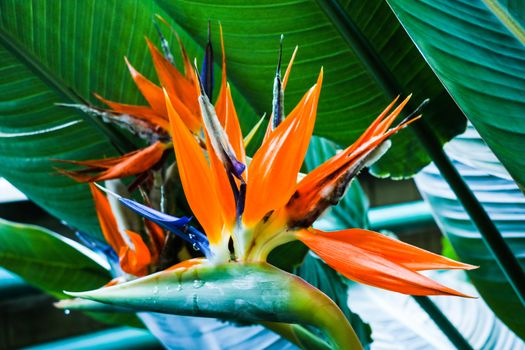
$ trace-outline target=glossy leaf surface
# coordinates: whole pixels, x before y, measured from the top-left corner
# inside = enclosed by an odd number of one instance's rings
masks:
[[[462,1],[430,0],[420,1],[388,0],[390,4],[406,29],[433,69],[464,113],[522,189],[525,185],[525,159],[522,152],[525,147],[525,119],[522,114],[525,107],[525,9],[523,1],[504,1],[484,0]]]

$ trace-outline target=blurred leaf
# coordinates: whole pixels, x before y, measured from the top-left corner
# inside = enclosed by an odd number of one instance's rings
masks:
[[[461,261],[480,266],[480,268],[467,273],[483,298],[489,306],[502,321],[521,337],[525,338],[525,310],[491,254],[486,247],[480,235],[454,194],[433,165],[426,168],[416,176],[416,183],[424,198],[429,202],[440,227],[448,239]],[[472,167],[463,163],[463,159],[476,152],[470,152],[470,142],[463,142],[462,135],[449,144],[454,149],[454,153],[449,153],[447,144],[446,149],[454,164],[473,192],[482,204],[493,221],[520,262],[525,269],[525,198],[519,189],[513,181],[488,174],[486,170]],[[471,140],[473,128],[466,136]],[[455,154],[461,154],[457,160]]]
[[[93,254],[79,244],[57,234],[37,226],[17,224],[0,219],[0,265],[15,273],[31,284],[58,298],[68,297],[62,290],[74,290],[78,291],[100,287],[111,279],[109,272],[93,259]]]
[[[327,265],[319,258],[312,253],[309,253],[304,260],[303,264],[294,272],[312,285],[319,289],[337,304],[351,324],[365,349],[369,348],[372,341],[371,335],[372,331],[369,324],[365,323],[359,316],[351,311],[348,306],[348,285],[344,282],[343,277]]]
[[[525,120],[522,115],[525,108],[525,3],[520,0],[511,1],[477,0],[453,2],[442,0],[407,1],[403,0],[388,0],[390,4],[406,29],[430,65],[457,103],[498,158],[523,190],[525,183],[525,158],[522,153],[525,146]]]
[[[315,133],[345,145],[355,140],[390,101],[390,92],[385,91],[385,83],[391,75],[400,89],[393,94],[413,94],[416,105],[428,96],[433,101],[424,113],[426,118],[442,142],[463,131],[465,125],[463,116],[403,30],[398,21],[386,3],[382,0],[352,1],[348,2],[303,0],[291,2],[284,0],[268,2],[257,0],[240,2],[231,0],[218,2],[156,0],[159,5],[182,27],[202,45],[206,44],[208,20],[213,24],[220,20],[223,28],[228,65],[228,76],[259,114],[270,111],[271,107],[273,78],[278,57],[279,39],[281,33],[285,35],[283,58],[286,63],[295,45],[299,45],[299,51],[286,92],[284,104],[286,113],[290,112],[293,106],[314,82],[322,65],[325,73]],[[404,177],[412,175],[430,160],[408,128],[393,138],[393,147],[374,168],[375,172],[382,176]],[[366,40],[366,47],[358,49],[353,37],[362,35]],[[378,57],[388,73],[375,66],[370,57]]]
[[[349,304],[352,309],[358,312],[374,329],[372,336],[374,350],[446,350],[455,348],[433,321],[410,296],[383,290],[356,283],[349,288]],[[493,313],[481,299],[470,299],[455,297],[430,297],[452,323],[475,349],[525,350],[525,343],[495,317]],[[446,285],[470,295],[477,295],[475,289],[466,281],[464,273],[456,271],[448,271],[443,273],[433,272],[429,275],[434,279]]]
[[[77,243],[50,231],[36,226],[30,225],[17,224],[0,219],[0,265],[23,278],[28,283],[59,299],[69,298],[62,290],[73,290],[78,291],[100,287],[111,279],[109,272],[96,261],[96,255]],[[137,326],[142,326],[134,315],[122,315],[110,313],[99,314],[90,312],[89,315],[101,322]]]
[[[442,248],[441,255],[454,260],[460,261],[460,259],[454,249],[450,241],[447,237],[442,237],[441,241],[442,245]]]

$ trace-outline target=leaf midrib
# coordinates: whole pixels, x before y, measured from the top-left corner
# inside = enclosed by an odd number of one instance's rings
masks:
[[[24,65],[32,72],[45,84],[53,90],[60,96],[69,102],[77,104],[83,104],[85,103],[80,96],[76,95],[72,89],[67,88],[65,83],[59,78],[52,74],[30,54],[24,50],[20,44],[0,27],[0,43]],[[121,153],[130,152],[136,148],[133,144],[126,139],[118,135],[112,127],[103,123],[100,119],[92,117],[84,113],[74,112],[79,115],[89,124],[105,136],[116,150]]]

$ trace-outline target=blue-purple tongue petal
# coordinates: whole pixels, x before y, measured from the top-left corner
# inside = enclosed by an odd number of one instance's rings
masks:
[[[202,233],[189,225],[191,218],[184,216],[180,218],[163,213],[147,206],[126,198],[118,197],[119,201],[125,206],[132,210],[143,217],[157,224],[167,230],[179,236],[193,246],[197,250],[201,250],[208,258],[211,254],[209,247],[209,242],[206,236]]]

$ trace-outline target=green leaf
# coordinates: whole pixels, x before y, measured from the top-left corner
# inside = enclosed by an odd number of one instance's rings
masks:
[[[159,40],[151,19],[156,12],[168,17],[153,1],[131,0],[89,1],[45,0],[36,2],[7,0],[0,3],[0,89],[3,93],[0,100],[0,175],[6,178],[31,199],[54,215],[84,232],[101,235],[87,185],[78,184],[63,176],[58,176],[51,158],[74,159],[94,159],[115,155],[115,149],[109,142],[105,125],[91,122],[85,114],[53,104],[76,102],[80,98],[97,103],[92,94],[96,92],[109,99],[130,103],[145,103],[129,74],[123,59],[126,55],[136,69],[155,81],[155,74],[144,37],[149,36],[155,43]],[[255,115],[246,104],[240,101],[245,129],[255,123]],[[200,47],[179,29],[191,58],[198,54]],[[176,39],[165,30],[168,40],[176,47]]]
[[[525,122],[523,116],[525,105],[525,21],[523,1],[511,1],[477,0],[457,2],[427,0],[418,2],[399,0],[388,0],[404,26],[437,75],[485,141],[523,190],[525,183],[525,159],[522,154],[525,144]]]
[[[59,299],[69,298],[63,291],[67,290],[74,290],[78,291],[100,287],[111,279],[109,272],[97,260],[97,256],[86,248],[71,240],[48,230],[37,226],[19,224],[0,219],[0,265],[23,278],[28,283]],[[140,327],[142,323],[133,315],[122,315],[111,313],[102,314],[92,312],[88,314],[99,321],[112,324],[122,324]]]
[[[356,1],[340,3],[334,0],[307,0],[292,2],[283,0],[268,2],[256,0],[242,2],[232,1],[212,2],[155,0],[177,23],[185,29],[203,46],[206,40],[207,21],[222,23],[228,62],[228,73],[231,81],[254,107],[258,113],[271,110],[272,84],[278,57],[279,39],[281,33],[285,34],[284,61],[288,60],[295,45],[299,45],[299,51],[285,95],[285,113],[289,113],[300,98],[315,81],[322,65],[325,74],[315,133],[345,145],[355,140],[390,101],[392,95],[414,93],[414,102],[419,103],[428,96],[433,102],[425,111],[425,118],[432,126],[441,141],[447,140],[464,129],[463,117],[442,86],[415,48],[386,3],[381,0]],[[394,146],[374,168],[377,174],[383,176],[404,177],[412,175],[430,160],[415,139],[411,130],[406,129],[393,139]],[[357,45],[354,39],[359,36],[365,39],[365,45]],[[385,87],[391,80],[396,87],[390,89]],[[371,58],[378,58],[378,65]]]
[[[62,290],[74,290],[78,291],[100,287],[111,279],[109,272],[93,259],[94,254],[77,243],[50,231],[36,226],[13,223],[0,219],[0,265],[15,273],[31,284],[58,298],[68,297]]]
[[[365,323],[359,316],[351,311],[348,306],[348,285],[343,281],[343,277],[327,265],[318,257],[311,253],[306,256],[303,263],[295,272],[298,276],[302,277],[305,281],[319,289],[337,304],[351,324],[354,330],[358,336],[364,348],[368,348],[372,342],[371,335],[372,331],[369,324]]]
[[[421,193],[430,204],[440,227],[444,232],[461,261],[480,266],[481,268],[467,272],[470,278],[487,304],[502,321],[518,335],[525,340],[525,318],[515,316],[525,314],[525,310],[501,271],[493,256],[486,247],[480,235],[461,205],[446,183],[440,176],[435,166],[430,166],[416,176],[416,182]],[[448,154],[453,160],[454,164],[496,225],[510,247],[521,264],[525,269],[525,226],[523,218],[525,217],[525,200],[523,194],[512,180],[491,175],[486,171],[495,169],[493,165],[482,168],[469,166],[463,162],[471,154],[475,160],[477,152],[473,152],[471,145],[475,144],[474,150],[479,149],[480,143],[471,143],[474,136],[474,130],[470,129],[465,138],[470,142],[465,142],[463,135],[452,141],[446,148]],[[484,153],[491,153],[486,145]],[[494,162],[489,156],[486,161]],[[455,152],[448,152],[449,147]]]
[[[307,324],[317,327],[326,333],[336,348],[359,348],[359,341],[340,309],[328,297],[299,278],[267,264],[250,264],[230,263],[216,266],[203,265],[164,271],[121,284],[92,291],[68,294],[74,296],[139,310],[193,316],[201,316],[253,322],[263,321]]]

